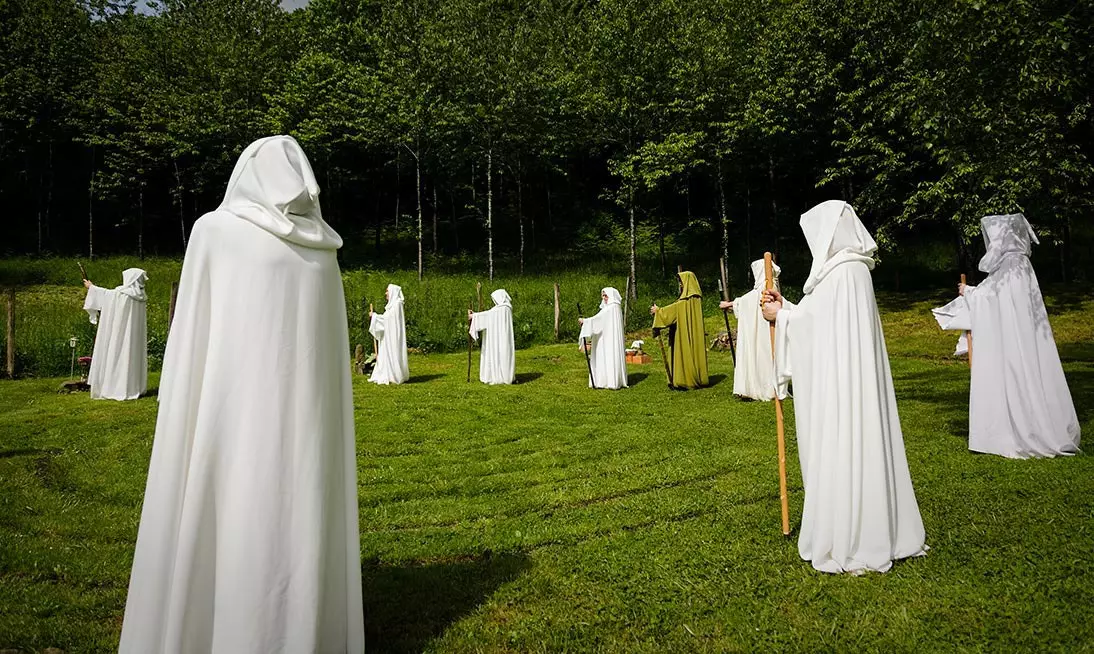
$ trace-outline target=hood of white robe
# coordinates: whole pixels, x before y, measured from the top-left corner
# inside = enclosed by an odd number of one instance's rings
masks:
[[[600,309],[602,309],[610,305],[621,305],[622,301],[621,295],[618,290],[613,287],[606,287],[602,289],[602,295],[607,295],[608,299],[607,301],[601,300]]]
[[[318,198],[319,188],[311,165],[298,142],[290,136],[272,136],[255,141],[243,151],[233,171],[223,201],[218,209],[238,216],[289,242],[317,249],[338,249],[342,244],[342,238],[323,220]]]
[[[1028,221],[1022,213],[984,216],[981,220],[982,233],[987,251],[977,267],[983,272],[990,273],[996,270],[1008,254],[1020,254],[1027,257],[1031,254],[1031,242],[1039,245],[1039,240]]]
[[[387,293],[388,297],[387,301],[386,308],[390,308],[398,304],[404,304],[404,298],[402,290],[400,286],[393,284],[389,284],[387,287]]]
[[[751,265],[751,270],[754,280],[754,290],[764,290],[766,285],[765,272],[765,263],[764,259],[755,260]],[[773,262],[773,284],[777,290],[779,287],[778,279],[781,272],[781,268]]]
[[[830,200],[817,205],[801,216],[800,225],[814,259],[802,292],[809,294],[833,269],[842,264],[854,261],[865,263],[871,270],[874,266],[872,255],[877,251],[877,244],[857,216],[853,208],[844,201]]]
[[[123,271],[123,284],[114,289],[138,301],[146,301],[145,283],[148,277],[144,270],[137,268],[131,268]]]
[[[508,293],[503,289],[497,289],[491,293],[491,297],[496,306],[505,306],[511,308],[511,299]]]

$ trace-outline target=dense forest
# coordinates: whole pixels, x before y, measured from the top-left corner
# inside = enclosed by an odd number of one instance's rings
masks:
[[[1089,277],[1091,250],[1094,4],[1088,0],[394,0],[312,0],[305,9],[285,13],[275,0],[164,0],[147,5],[123,0],[0,0],[0,199],[6,212],[0,255],[179,255],[195,218],[217,206],[236,156],[249,141],[273,133],[290,133],[301,141],[319,176],[325,217],[346,237],[350,262],[430,269],[455,262],[492,276],[496,265],[514,273],[554,256],[608,256],[627,268],[675,269],[677,253],[745,260],[764,250],[802,248],[797,218],[811,203],[835,197],[851,201],[890,255],[941,246],[953,267],[972,270],[984,213],[1024,211],[1040,234],[1053,279]]]

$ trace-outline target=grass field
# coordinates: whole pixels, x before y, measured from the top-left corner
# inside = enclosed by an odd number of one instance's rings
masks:
[[[589,392],[584,386],[584,362],[574,344],[536,346],[517,352],[518,386],[488,387],[464,381],[466,357],[456,353],[411,356],[411,384],[380,388],[355,378],[363,576],[369,651],[948,651],[1080,651],[1094,649],[1094,457],[1015,462],[966,450],[968,371],[964,361],[950,359],[954,336],[938,332],[927,310],[941,298],[880,297],[908,456],[931,550],[925,558],[898,563],[888,575],[823,576],[797,557],[796,540],[780,535],[772,405],[734,399],[729,354],[710,353],[713,387],[688,393],[667,391],[659,356],[648,366],[632,366],[630,390]],[[55,393],[60,378],[0,382],[0,648],[94,652],[116,649],[155,419],[154,398],[120,404]],[[1094,298],[1057,294],[1049,298],[1054,328],[1085,433],[1094,429]],[[801,488],[792,436],[789,455],[792,526],[800,520]],[[709,318],[708,331],[717,331],[719,316]]]

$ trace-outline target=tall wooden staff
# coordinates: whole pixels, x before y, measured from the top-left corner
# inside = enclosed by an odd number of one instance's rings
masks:
[[[468,331],[467,335],[468,345],[467,380],[468,384],[471,380],[472,353],[473,345],[473,339],[470,332],[472,320],[473,319],[469,318],[468,325]],[[472,300],[469,298],[468,312],[472,312]]]
[[[597,389],[593,375],[593,369],[592,371],[589,349],[586,345],[586,338],[582,336],[581,343],[581,348],[584,353],[587,363],[588,370],[589,372],[590,384],[593,389]],[[581,305],[577,302],[577,309],[579,318],[582,317]]]
[[[973,344],[972,339],[972,335],[971,330],[966,332],[966,336],[968,349],[968,364],[971,369],[972,366]],[[963,287],[966,285],[966,275],[961,273],[960,278],[960,282]]]
[[[719,287],[724,301],[729,301],[728,281],[726,268],[724,258],[719,259],[720,270]],[[736,363],[736,359],[734,339],[730,326],[728,318],[728,310],[723,308],[723,315],[726,327],[727,337],[730,343],[731,355],[734,361],[734,366]]]
[[[378,341],[374,336],[373,340],[374,346],[374,356],[378,361]],[[370,320],[373,313],[373,305],[371,302],[369,305],[369,312]]]
[[[790,534],[786,468],[784,421],[782,402],[776,391],[775,404],[776,412],[779,489],[781,509],[782,529],[784,535]],[[768,252],[764,252],[765,290],[773,290],[774,282],[772,254]],[[776,324],[770,323],[770,337],[773,361],[775,357]]]

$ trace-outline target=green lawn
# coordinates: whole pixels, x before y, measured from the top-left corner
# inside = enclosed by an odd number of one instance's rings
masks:
[[[519,385],[503,388],[464,383],[466,355],[411,356],[411,384],[380,388],[355,378],[366,626],[370,651],[931,651],[961,649],[992,651],[1077,651],[1094,648],[1094,459],[1085,455],[1055,460],[1017,461],[969,453],[966,448],[968,371],[964,362],[948,358],[955,336],[938,332],[921,297],[881,297],[908,457],[931,548],[927,557],[900,563],[887,575],[823,576],[797,557],[796,540],[779,533],[773,406],[734,399],[729,354],[710,353],[713,388],[670,393],[652,340],[653,365],[631,367],[631,390],[591,392],[584,387],[584,361],[574,344],[535,347],[517,352]],[[154,398],[120,404],[55,393],[59,378],[0,382],[0,648],[92,652],[116,649],[156,412]],[[1071,388],[1086,434],[1094,433],[1094,299],[1054,294],[1049,304]],[[788,435],[792,525],[797,526],[802,498],[791,420]]]

